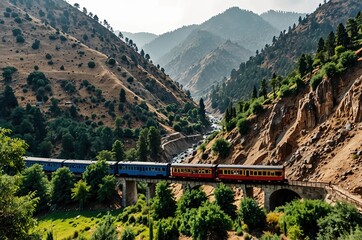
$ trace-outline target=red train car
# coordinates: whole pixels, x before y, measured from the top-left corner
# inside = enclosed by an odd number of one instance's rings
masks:
[[[173,163],[175,164],[171,164],[171,168],[170,175],[173,177],[185,178],[189,178],[198,179],[196,178],[203,179],[215,179],[216,177],[216,166],[218,165],[212,164],[191,164]]]
[[[222,180],[247,181],[279,181],[281,182],[285,180],[285,173],[284,166],[273,166],[251,165],[218,165],[217,170],[217,175],[218,179]]]

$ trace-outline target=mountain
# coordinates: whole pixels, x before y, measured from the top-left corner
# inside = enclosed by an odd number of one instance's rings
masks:
[[[213,17],[200,25],[199,29],[203,30],[208,31],[225,39],[228,39],[252,51],[255,51],[262,48],[266,43],[271,42],[272,37],[279,33],[279,31],[261,18],[260,16],[250,11],[242,10],[237,7],[233,7],[220,14]]]
[[[195,63],[203,56],[214,49],[223,42],[222,38],[218,36],[206,31],[196,30],[189,35],[184,41],[161,59],[160,58],[161,65],[164,61],[166,72],[172,76],[178,76],[186,69],[191,65]],[[181,84],[185,84],[185,82],[180,82]],[[171,59],[168,63],[168,59]]]
[[[188,112],[181,113],[186,104],[188,109],[195,108],[195,103],[177,86],[179,85],[135,50],[135,46],[124,42],[113,33],[109,25],[102,26],[96,13],[85,13],[61,0],[22,1],[10,0],[0,2],[0,9],[3,9],[3,14],[0,18],[0,55],[0,70],[2,74],[0,92],[0,126],[11,129],[15,136],[25,139],[30,144],[27,155],[50,156],[58,156],[66,158],[92,158],[101,150],[110,150],[115,139],[121,140],[129,148],[134,146],[142,127],[156,126],[162,134],[173,131],[173,125],[179,126],[179,122],[170,120],[167,116],[177,114],[180,118]],[[194,125],[187,121],[183,120],[181,131],[186,130],[191,133],[200,126],[195,118]]]
[[[210,52],[194,64],[192,65],[184,72],[179,76],[178,81],[181,83],[185,83],[185,89],[189,90],[193,93],[193,97],[197,99],[201,97],[206,93],[208,88],[213,84],[212,80],[222,80],[223,77],[234,68],[237,68],[241,60],[242,61],[246,61],[252,53],[239,45],[228,40],[220,45],[215,49]]]
[[[234,75],[218,86],[215,86],[210,94],[211,98],[209,98],[210,104],[213,108],[223,112],[225,111],[230,102],[234,102],[242,98],[250,98],[254,85],[258,90],[262,79],[270,80],[273,74],[284,76],[288,74],[294,67],[299,58],[303,54],[310,54],[316,51],[320,37],[326,39],[329,33],[335,30],[339,23],[345,23],[349,17],[354,17],[362,8],[362,2],[355,0],[350,0],[346,1],[338,0],[332,0],[318,7],[315,12],[306,16],[298,25],[289,32],[281,32],[278,38],[274,38],[272,45],[267,45],[262,49],[258,53],[245,63],[241,63],[239,68]]]
[[[180,43],[158,59],[157,63],[164,67],[167,73],[174,79],[184,86],[195,97],[200,97],[200,91],[204,91],[206,87],[215,82],[219,82],[223,77],[228,76],[231,70],[239,65],[240,61],[245,61],[251,56],[252,52],[262,47],[272,39],[279,31],[273,27],[259,16],[251,12],[234,7],[229,9],[197,26],[194,26],[195,30],[193,31]],[[220,45],[226,42],[230,43],[233,42],[233,47],[228,48]],[[234,49],[238,54],[232,53]],[[212,41],[210,35],[214,36]],[[158,41],[158,38],[153,41]]]
[[[170,32],[165,33],[159,36],[155,39],[147,44],[143,46],[145,52],[149,54],[153,60],[154,62],[158,63],[160,58],[183,41],[190,33],[196,29],[197,25],[191,25],[189,26],[183,26],[183,27]]]
[[[136,43],[139,49],[142,49],[144,45],[149,43],[158,37],[158,35],[151,33],[144,32],[134,33],[122,31],[122,33],[124,36],[124,38],[132,39],[134,43]],[[114,32],[118,35],[118,31]]]
[[[266,21],[272,25],[272,26],[281,31],[286,30],[288,30],[288,28],[293,26],[294,24],[298,24],[298,21],[299,17],[303,18],[307,15],[304,13],[289,12],[281,11],[270,10],[266,12],[261,14],[260,17],[261,17]]]

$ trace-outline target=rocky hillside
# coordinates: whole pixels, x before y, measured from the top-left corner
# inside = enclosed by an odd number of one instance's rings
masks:
[[[146,126],[156,126],[164,133],[173,131],[173,125],[180,126],[179,122],[183,121],[181,131],[193,132],[202,130],[197,119],[187,115],[195,106],[192,100],[161,69],[153,65],[146,54],[142,53],[131,41],[125,42],[112,32],[112,27],[104,20],[101,25],[98,15],[80,10],[61,0],[42,0],[30,1],[11,0],[0,2],[1,13],[0,20],[0,70],[2,74],[0,90],[0,104],[3,111],[0,115],[0,126],[12,129],[14,134],[30,143],[32,153],[40,153],[38,145],[43,146],[44,156],[49,156],[49,150],[53,150],[52,155],[59,153],[62,136],[69,132],[74,142],[82,141],[87,147],[79,158],[90,157],[100,150],[109,149],[112,143],[104,145],[103,141],[113,142],[113,134],[118,134],[118,138],[133,146],[141,129]],[[38,119],[35,119],[35,112],[42,120],[41,134],[37,132]],[[111,134],[102,140],[98,139],[102,132]],[[90,138],[85,141],[83,136],[78,135],[83,131]],[[76,151],[77,147],[72,146],[72,151]],[[82,130],[73,130],[81,126]]]
[[[349,17],[354,17],[362,9],[362,5],[361,1],[353,0],[341,1],[343,0],[331,0],[325,4],[321,5],[316,11],[302,19],[300,23],[294,28],[287,32],[281,32],[279,37],[274,38],[272,45],[267,45],[248,61],[237,69],[225,83],[225,88],[215,86],[210,99],[210,106],[212,105],[214,109],[224,112],[229,102],[236,101],[241,98],[246,98],[250,97],[254,86],[259,89],[261,79],[270,79],[273,73],[285,76],[290,73],[301,54],[306,53],[311,53],[316,51],[318,42],[321,37],[325,39],[330,32],[335,30],[339,23],[345,23]]]
[[[361,180],[362,162],[362,58],[357,65],[341,76],[323,80],[314,92],[310,87],[305,89],[298,96],[282,99],[273,104],[269,104],[265,112],[250,122],[250,132],[243,137],[236,129],[218,136],[226,139],[233,144],[229,156],[225,159],[218,158],[210,154],[207,162],[246,164],[285,165],[287,170],[287,176],[291,179],[330,182],[340,185],[354,193],[362,195]],[[193,161],[199,161],[202,157],[202,152]],[[208,147],[212,146],[213,142],[209,142]],[[204,154],[210,151],[206,150]]]

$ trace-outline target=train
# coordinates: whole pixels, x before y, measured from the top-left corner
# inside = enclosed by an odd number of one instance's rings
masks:
[[[239,182],[276,182],[281,183],[287,181],[285,177],[285,166],[251,165],[241,165],[219,164],[201,164],[179,163],[140,162],[108,161],[109,169],[109,174],[124,177],[151,178],[163,178],[203,180],[214,180],[224,182],[230,181]],[[24,157],[26,167],[29,167],[35,164],[40,164],[45,172],[53,172],[62,167],[68,167],[70,171],[76,174],[82,174],[88,166],[95,163],[97,161],[87,160],[55,159],[53,158],[28,157]]]

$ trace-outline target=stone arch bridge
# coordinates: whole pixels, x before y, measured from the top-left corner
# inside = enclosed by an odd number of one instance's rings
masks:
[[[264,194],[264,206],[267,211],[273,210],[278,206],[280,206],[295,199],[315,199],[326,200],[330,202],[341,200],[345,200],[354,203],[362,213],[362,203],[359,199],[348,196],[346,193],[339,191],[338,187],[326,183],[316,182],[294,181],[288,181],[288,183],[254,183],[222,182],[226,185],[235,189],[239,189],[243,192],[243,196],[253,197],[253,188],[260,188]],[[161,181],[166,181],[169,183],[175,183],[183,185],[183,189],[190,188],[195,188],[204,185],[215,187],[221,182],[208,180],[208,181],[177,179],[164,179],[146,178],[124,177],[118,177],[118,185],[122,192],[122,206],[128,206],[134,204],[137,200],[137,182],[142,181],[147,183],[147,192],[146,196],[147,200],[155,196],[155,185]]]

